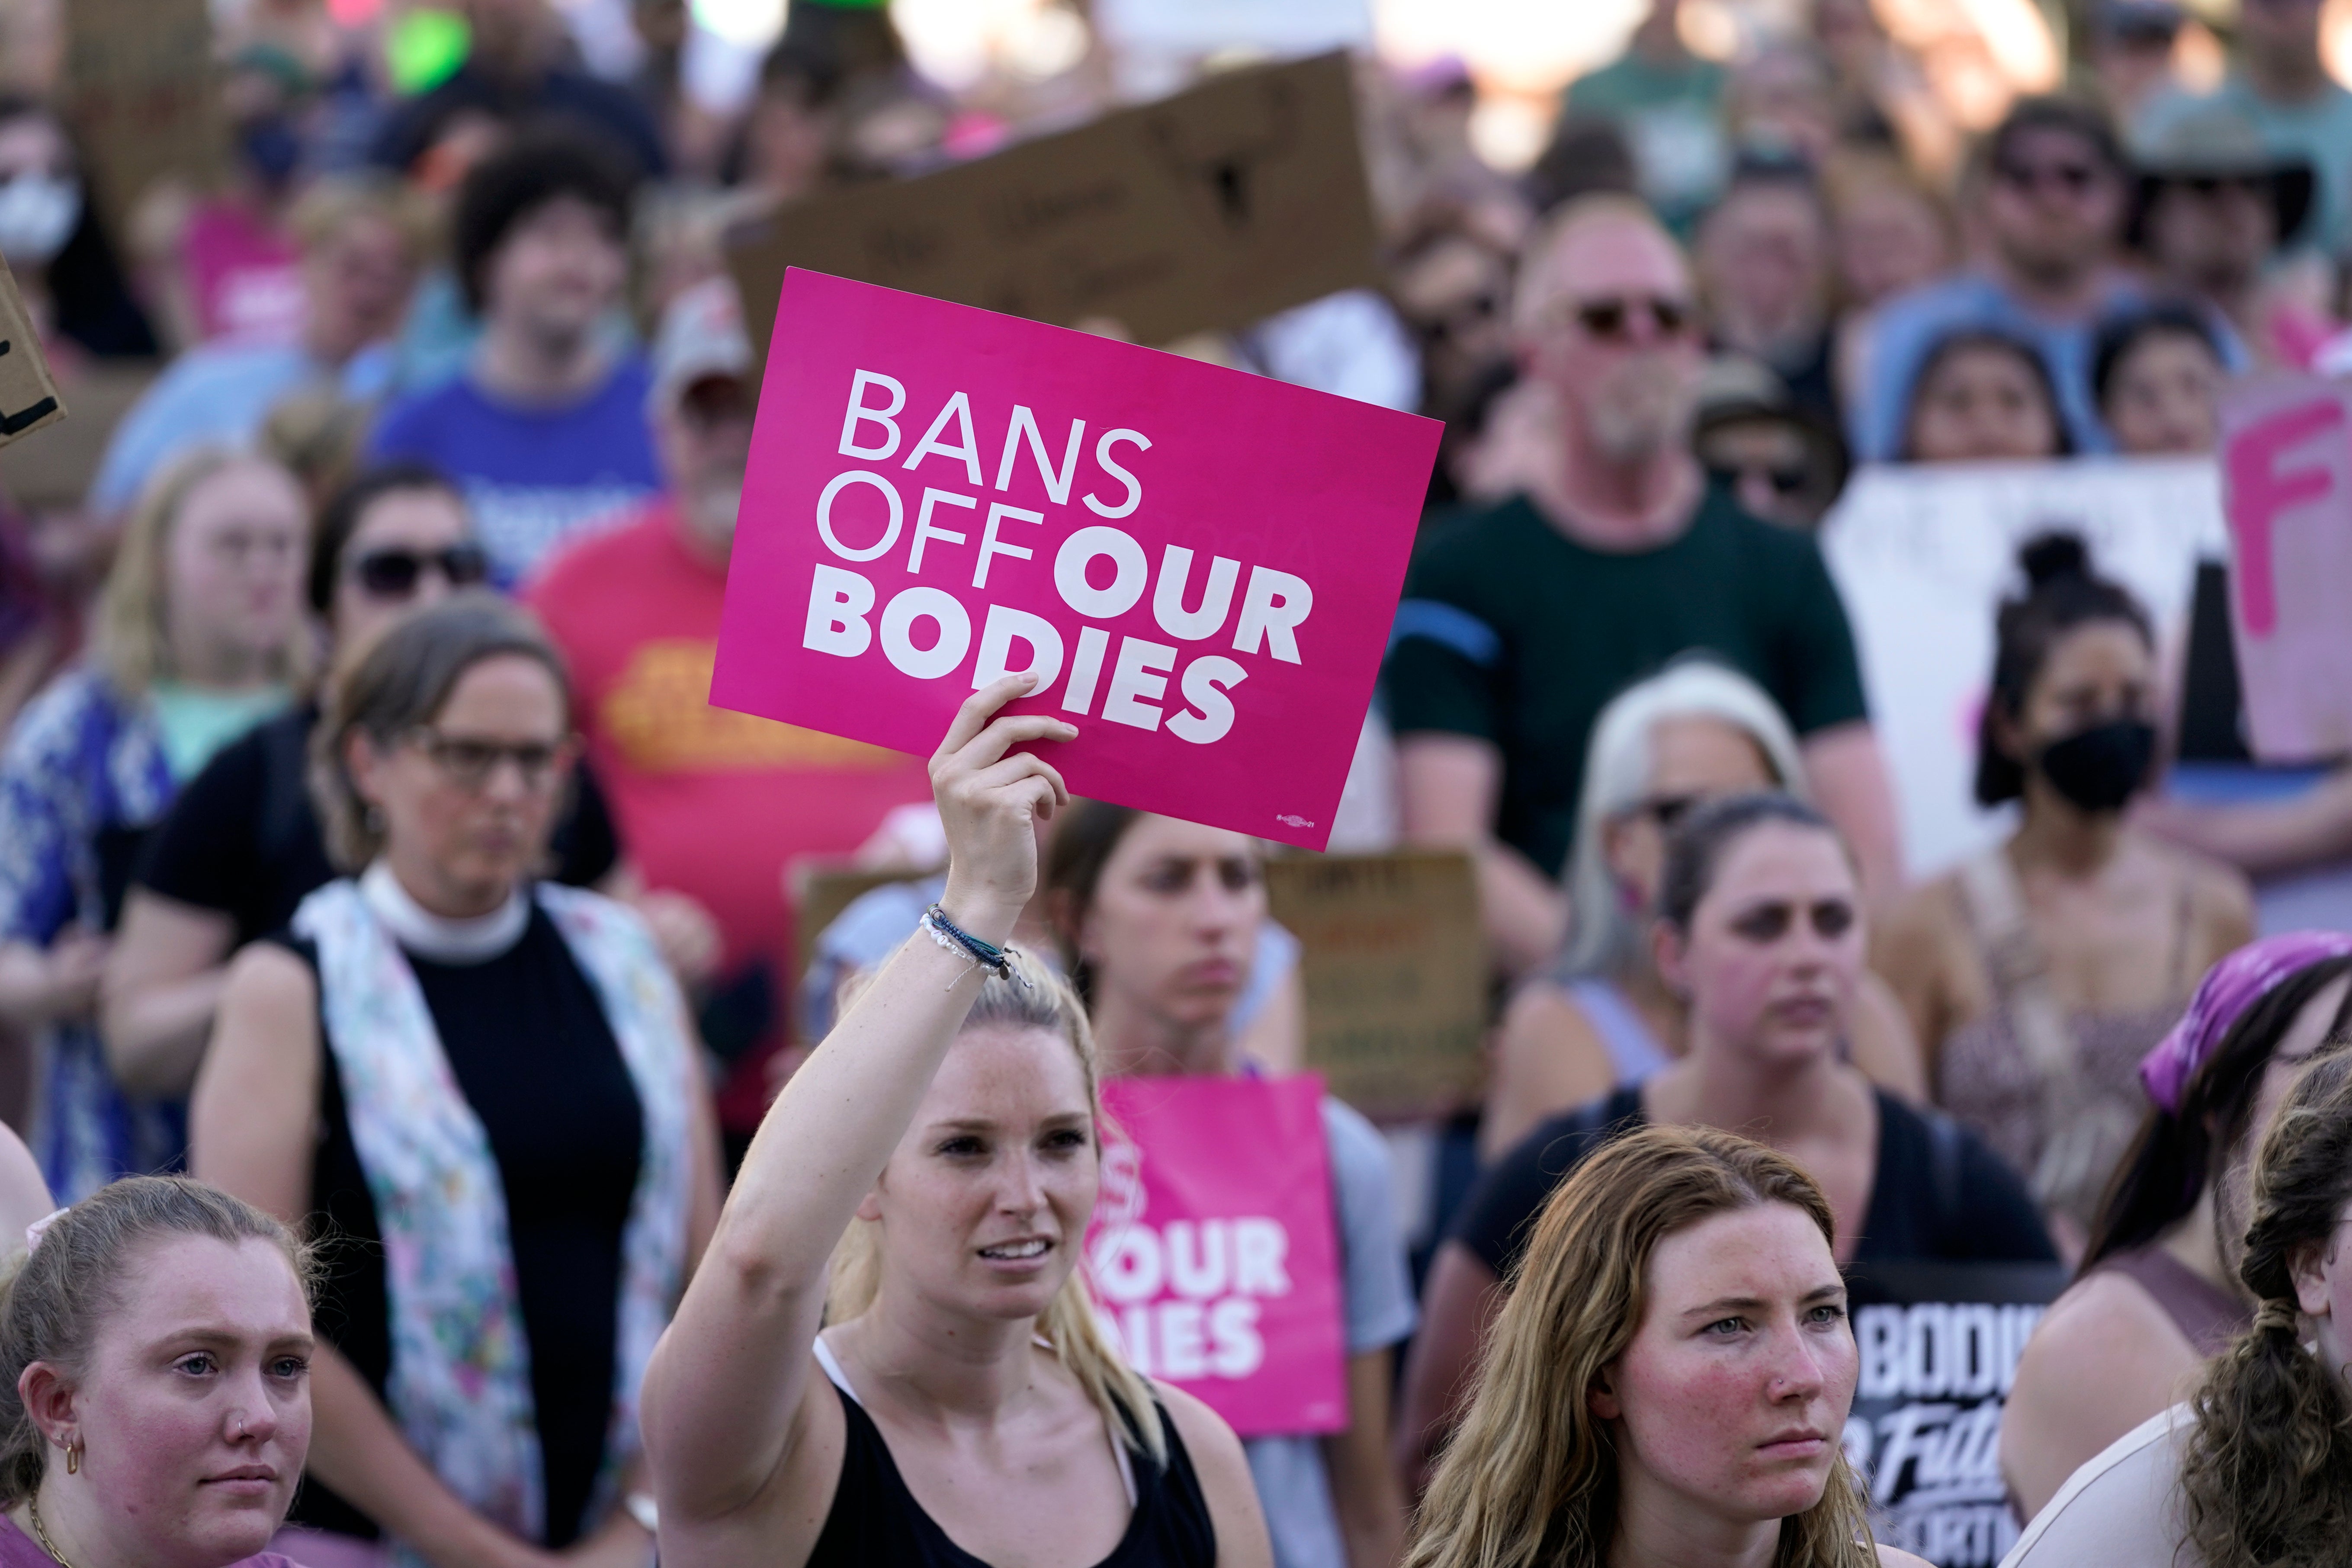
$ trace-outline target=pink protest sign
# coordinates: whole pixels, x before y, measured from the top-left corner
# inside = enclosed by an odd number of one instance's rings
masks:
[[[1102,1188],[1086,1248],[1089,1276],[1107,1319],[1134,1366],[1201,1397],[1244,1436],[1330,1432],[1347,1426],[1344,1313],[1319,1078],[1306,1076],[1279,1079],[1149,1078],[1114,1079],[1103,1087],[1114,1127],[1106,1143]]]
[[[2352,597],[2352,405],[2338,384],[2305,374],[2258,377],[2225,399],[2221,458],[2225,510],[2232,544],[2231,610],[2244,704],[2253,752],[2266,761],[2304,762],[2352,754],[2352,619],[2344,607]]]
[[[1046,752],[1075,792],[1318,849],[1324,847],[1391,625],[1440,430],[1435,422],[1060,328],[793,268],[786,277],[762,388],[711,689],[713,703],[918,754],[929,753],[966,695],[1008,671],[1036,671],[1042,688],[1014,708],[1069,717],[1080,737]]]

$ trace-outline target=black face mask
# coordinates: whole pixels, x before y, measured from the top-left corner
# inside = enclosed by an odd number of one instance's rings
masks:
[[[2085,813],[2117,812],[2146,780],[2154,757],[2157,732],[2149,722],[2125,720],[2095,725],[2046,745],[2035,759],[2038,770],[2061,796]]]

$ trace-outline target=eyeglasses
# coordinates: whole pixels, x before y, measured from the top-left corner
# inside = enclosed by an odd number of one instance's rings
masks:
[[[414,595],[423,572],[429,568],[438,573],[451,588],[481,584],[488,576],[488,565],[486,552],[478,544],[463,542],[433,552],[390,547],[368,552],[352,563],[352,574],[367,595],[381,599],[403,599]]]
[[[2037,193],[2049,189],[2077,199],[2088,194],[2102,180],[2105,171],[2094,163],[2080,162],[2053,162],[2037,164],[2006,160],[1995,164],[1995,174],[2004,184],[2023,192]]]
[[[1543,319],[1555,325],[1572,321],[1589,336],[1601,342],[1621,343],[1632,341],[1634,318],[1637,310],[1646,317],[1656,338],[1678,339],[1695,325],[1695,310],[1687,301],[1665,296],[1627,295],[1559,301],[1543,312]]]
[[[544,792],[555,782],[560,768],[570,762],[571,742],[508,743],[469,737],[449,736],[425,725],[411,732],[411,739],[453,784],[469,792],[485,788],[501,762],[512,761],[526,790],[534,794]]]

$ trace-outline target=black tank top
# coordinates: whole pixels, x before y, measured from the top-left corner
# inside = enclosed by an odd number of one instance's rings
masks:
[[[843,1466],[825,1523],[806,1568],[990,1568],[987,1563],[958,1546],[921,1507],[906,1485],[879,1430],[849,1389],[835,1379],[845,1422]],[[1147,1455],[1129,1452],[1135,1495],[1132,1516],[1122,1539],[1096,1568],[1214,1568],[1216,1550],[1213,1520],[1187,1450],[1166,1410],[1154,1405],[1170,1456],[1164,1468],[1155,1467]]]

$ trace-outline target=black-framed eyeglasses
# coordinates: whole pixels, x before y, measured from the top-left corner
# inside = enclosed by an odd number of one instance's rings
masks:
[[[381,599],[403,599],[413,595],[425,571],[433,569],[453,588],[478,584],[488,579],[488,559],[481,545],[461,542],[436,551],[418,551],[398,547],[385,547],[367,552],[352,562],[352,576],[369,595]]]
[[[551,787],[570,761],[571,741],[508,742],[446,734],[428,726],[420,726],[410,732],[410,740],[459,788],[475,792],[486,787],[501,763],[512,761],[525,788],[535,795]]]

